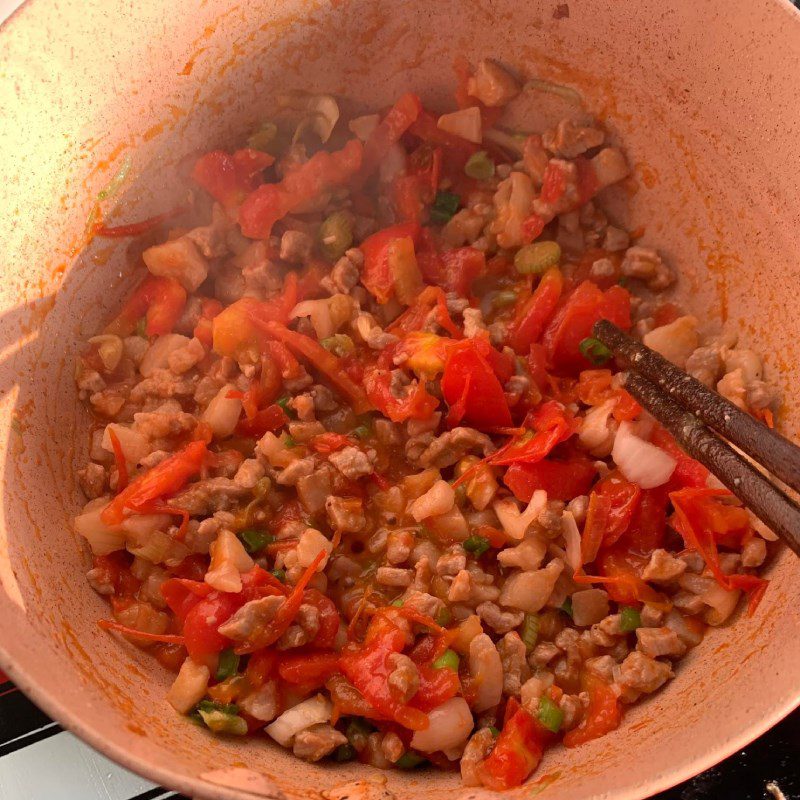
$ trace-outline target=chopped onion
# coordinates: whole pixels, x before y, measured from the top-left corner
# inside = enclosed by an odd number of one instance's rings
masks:
[[[312,127],[319,137],[322,143],[327,142],[339,118],[340,114],[339,108],[335,98],[330,95],[318,95],[311,98],[308,103],[308,109],[313,115]]]
[[[319,340],[327,338],[335,332],[335,328],[331,312],[330,301],[327,299],[308,300],[300,302],[295,306],[290,314],[290,319],[302,317],[309,317]]]
[[[239,592],[242,588],[241,573],[252,569],[254,562],[244,548],[241,542],[232,531],[222,529],[210,547],[211,559],[210,567],[204,578],[205,582],[217,590],[224,592]]]
[[[508,577],[503,585],[499,598],[499,603],[504,606],[518,609],[528,613],[535,613],[545,606],[552,594],[564,566],[563,562],[556,558],[549,562],[544,568],[533,571],[517,571]]]
[[[296,552],[299,566],[305,568],[311,565],[318,556],[321,551],[328,553],[318,565],[316,571],[321,572],[327,564],[329,556],[333,548],[332,542],[328,539],[319,531],[313,528],[308,528],[300,535]]]
[[[483,632],[479,617],[472,616],[467,619],[478,621],[471,623],[474,633],[467,646],[469,671],[471,677],[474,682],[475,694],[472,705],[476,712],[484,711],[498,704],[502,698],[503,682],[503,669],[501,659],[496,647],[488,635]]]
[[[298,733],[314,725],[329,722],[332,711],[332,703],[319,694],[313,697],[303,701],[284,712],[273,722],[265,728],[266,732],[276,741],[284,747],[289,747]]]
[[[377,114],[366,115],[352,119],[348,124],[349,129],[356,137],[362,141],[367,141],[380,122],[380,116]]]
[[[613,459],[627,480],[637,484],[643,489],[654,488],[668,482],[677,464],[676,460],[658,447],[637,437],[632,431],[630,422],[623,422],[620,426],[615,439],[612,454]]]
[[[424,752],[432,752],[456,747],[466,741],[474,726],[474,721],[469,706],[463,697],[453,697],[435,708],[428,713],[430,724],[427,729],[415,732],[411,741],[411,747]]]
[[[738,589],[728,590],[715,582],[706,591],[699,595],[701,600],[710,607],[704,614],[704,619],[710,626],[718,626],[724,623],[733,613],[737,605],[741,593]]]
[[[180,714],[187,714],[204,696],[210,679],[210,672],[208,667],[197,664],[190,658],[185,658],[179,673],[167,694],[166,699]]]
[[[406,168],[406,154],[404,149],[398,144],[393,144],[389,148],[379,164],[379,171],[380,181],[385,184],[392,183],[394,179],[405,172]]]
[[[146,438],[134,428],[118,423],[109,423],[104,430],[101,442],[101,447],[108,452],[113,453],[114,451],[110,435],[110,430],[114,432],[118,440],[128,467],[134,467],[149,454],[151,449]]]
[[[92,337],[88,340],[90,344],[96,344],[98,347],[98,355],[104,366],[106,372],[112,372],[119,364],[123,354],[123,343],[120,337],[110,334],[105,334]]]
[[[437,127],[446,132],[460,137],[476,144],[480,144],[482,140],[482,127],[481,114],[478,107],[474,106],[440,116],[437,122]]]
[[[572,513],[566,510],[562,517],[562,523],[563,533],[566,544],[566,554],[567,560],[571,568],[575,571],[579,570],[582,564],[580,533]]]
[[[228,397],[231,392],[236,391],[236,386],[230,383],[223,386],[207,406],[202,415],[202,420],[209,425],[216,438],[224,438],[231,435],[235,429],[242,411],[242,403],[240,399]]]
[[[82,513],[74,518],[73,527],[75,532],[87,539],[93,554],[102,556],[125,548],[126,538],[125,533],[119,527],[106,525],[101,518],[101,514],[109,502],[108,496],[91,501],[85,508]]]
[[[566,86],[542,79],[534,78],[527,81],[524,86],[525,89],[532,89],[556,95],[570,103],[577,105],[582,105],[583,101],[582,97],[576,90]]]

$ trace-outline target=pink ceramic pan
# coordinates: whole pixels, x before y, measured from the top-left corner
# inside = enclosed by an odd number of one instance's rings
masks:
[[[609,197],[628,228],[645,227],[645,243],[660,247],[681,270],[680,300],[706,321],[714,317],[741,330],[743,339],[761,352],[782,383],[788,403],[780,422],[791,437],[798,433],[800,407],[794,389],[800,376],[800,187],[797,143],[800,139],[800,15],[784,0],[713,0],[665,3],[660,0],[416,0],[403,4],[377,0],[30,0],[0,31],[0,263],[4,274],[0,290],[0,665],[48,713],[115,760],[142,775],[196,797],[242,800],[254,794],[272,797],[353,796],[352,781],[362,779],[359,797],[488,796],[488,791],[461,789],[455,774],[378,772],[357,766],[310,766],[265,743],[214,739],[174,716],[163,698],[170,679],[149,656],[97,629],[104,605],[85,582],[86,555],[71,531],[70,517],[80,501],[73,475],[85,442],[86,418],[77,403],[72,377],[75,346],[114,311],[126,287],[126,247],[104,240],[82,249],[86,221],[97,193],[129,158],[132,168],[114,220],[139,219],[173,206],[183,190],[173,175],[179,158],[197,148],[226,144],[269,115],[271,94],[293,87],[349,96],[365,107],[382,106],[409,86],[433,104],[449,97],[453,56],[498,57],[522,74],[566,83],[582,92],[588,106],[626,146],[637,177],[625,196]],[[800,567],[786,551],[770,569],[771,587],[756,616],[712,632],[684,663],[667,690],[630,711],[619,731],[573,751],[549,752],[536,777],[539,799],[644,798],[715,764],[765,731],[800,703]],[[561,99],[530,93],[519,104],[518,119],[543,123],[569,111]],[[527,797],[530,785],[511,794]]]

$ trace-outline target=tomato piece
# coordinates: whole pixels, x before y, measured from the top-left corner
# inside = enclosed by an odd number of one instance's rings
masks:
[[[600,737],[617,728],[621,722],[622,712],[617,696],[611,687],[596,675],[587,671],[582,676],[582,688],[589,693],[589,704],[584,718],[578,727],[566,733],[563,740],[564,745],[571,748]]]
[[[484,786],[493,790],[500,791],[521,785],[534,771],[540,763],[547,739],[545,731],[541,728],[530,714],[521,707],[514,708],[516,702],[508,701],[512,708],[512,713],[505,723],[490,754],[478,768],[478,774]]]
[[[262,151],[246,148],[231,154],[220,150],[212,151],[201,156],[195,164],[192,174],[192,179],[210,194],[226,209],[234,209],[244,200],[247,195],[263,182],[262,171],[274,162],[274,157]]]
[[[266,408],[257,411],[251,418],[242,420],[237,424],[236,433],[241,436],[260,438],[267,432],[273,432],[280,429],[289,422],[289,418],[282,407],[276,404],[272,404]]]
[[[249,656],[244,675],[252,686],[257,689],[264,685],[274,673],[278,658],[278,654],[273,650],[267,648],[253,653]]]
[[[399,336],[414,332],[418,332],[432,311],[436,309],[437,315],[436,322],[456,339],[462,338],[462,334],[450,317],[446,305],[446,296],[443,290],[437,286],[426,286],[419,295],[416,303],[409,308],[387,327],[387,331]]]
[[[360,141],[352,139],[342,149],[334,152],[318,151],[306,162],[295,167],[278,183],[260,185],[246,197],[239,208],[239,222],[243,235],[255,239],[267,239],[275,223],[330,188],[346,184],[361,168],[363,148]]]
[[[166,459],[135,479],[111,501],[101,514],[101,518],[107,525],[118,525],[125,519],[125,509],[135,510],[159,499],[173,495],[186,485],[190,478],[199,473],[208,452],[205,442],[195,441]]]
[[[315,606],[319,613],[319,629],[312,643],[316,648],[327,649],[333,648],[341,621],[339,613],[335,604],[332,600],[314,588],[305,591],[304,602]]]
[[[318,687],[324,684],[339,668],[339,654],[327,651],[309,650],[304,652],[297,652],[281,656],[278,663],[278,673],[282,679],[292,684],[312,685]]]
[[[182,578],[170,578],[161,585],[160,592],[165,601],[178,620],[183,623],[191,610],[202,598],[207,596],[214,591],[212,587],[204,582]]]
[[[546,491],[549,499],[568,501],[579,495],[587,495],[597,473],[592,461],[584,457],[576,457],[565,461],[545,459],[535,463],[517,463],[510,465],[502,479],[518,500],[529,503],[534,492],[540,489]]]
[[[532,295],[521,306],[517,311],[508,333],[510,346],[519,354],[525,354],[529,352],[531,345],[538,341],[556,309],[563,287],[563,277],[558,267],[552,267],[545,272]]]
[[[527,357],[528,367],[530,372],[531,380],[540,390],[544,390],[548,384],[548,377],[546,369],[547,356],[544,346],[540,344],[532,344]]]
[[[417,664],[420,682],[418,690],[410,701],[410,705],[425,712],[430,711],[458,694],[462,688],[457,671],[446,668],[437,669],[428,664]]]
[[[686,488],[706,488],[710,474],[709,470],[699,462],[692,458],[683,451],[669,432],[660,426],[656,426],[651,435],[651,442],[666,452],[676,460],[677,464],[668,484],[671,490]]]
[[[363,241],[359,247],[364,256],[364,265],[361,278],[363,284],[376,298],[380,304],[386,303],[393,296],[395,288],[395,278],[390,261],[391,245],[395,240],[410,238],[416,243],[420,235],[420,227],[417,221],[403,223],[386,228],[373,234]]]
[[[360,168],[359,179],[361,183],[369,177],[389,151],[393,144],[397,142],[415,121],[422,110],[422,105],[419,97],[411,92],[407,92],[401,96],[387,113],[369,137],[363,148],[363,161]]]
[[[485,339],[474,338],[463,341],[451,347],[448,353],[441,382],[442,393],[450,408],[446,423],[451,427],[463,422],[482,430],[511,425],[512,419],[502,386],[486,355],[491,346]]]
[[[609,547],[615,544],[628,529],[640,500],[641,490],[638,486],[625,480],[617,473],[612,473],[600,481],[590,495],[587,514],[581,541],[582,563],[586,564],[594,561],[601,547]]]
[[[604,293],[592,281],[584,281],[562,303],[545,329],[542,339],[550,362],[554,368],[570,375],[592,366],[580,351],[579,345],[582,340],[591,336],[593,324],[601,319],[607,319],[626,331],[631,327],[630,308],[630,294],[621,286],[613,286]]]
[[[313,437],[310,442],[312,448],[317,452],[325,454],[329,454],[348,446],[354,446],[357,442],[347,435],[330,432],[327,432]]]
[[[740,544],[750,531],[749,518],[745,509],[737,505],[722,504],[720,500],[733,498],[732,494],[725,489],[686,488],[671,492],[669,496],[675,510],[672,525],[682,537],[687,547],[697,551],[702,557],[718,584],[726,590],[741,589],[749,595],[749,615],[754,613],[767,588],[769,581],[753,575],[727,575],[721,570],[717,548],[719,543],[731,546],[735,543]]]
[[[340,659],[340,667],[342,672],[370,705],[379,713],[412,730],[424,730],[430,725],[427,715],[418,709],[399,702],[392,694],[388,684],[388,679],[392,670],[387,660],[391,654],[402,652],[405,645],[405,637],[401,629],[384,616],[370,624],[367,637],[361,646],[343,652]]]
[[[458,171],[463,172],[463,167],[470,156],[479,150],[479,146],[460,137],[442,130],[437,126],[437,117],[429,111],[423,109],[409,128],[409,133],[423,141],[442,148],[442,156],[451,171]]]
[[[320,345],[317,341],[301,333],[293,331],[276,321],[256,322],[270,337],[278,340],[307,361],[325,377],[350,403],[356,414],[362,414],[373,409],[361,387],[349,378],[342,368],[340,359]]]
[[[133,596],[142,583],[131,573],[130,569],[133,559],[128,552],[123,550],[114,552],[103,556],[93,556],[93,567],[99,571],[98,582],[107,583],[113,586],[115,596],[124,598]]]
[[[530,463],[541,461],[555,446],[571,437],[577,430],[577,421],[556,401],[549,401],[544,403],[528,415],[524,424],[529,428],[523,435],[513,439],[489,458],[489,463],[497,465],[508,465],[521,462]]]
[[[433,412],[439,404],[438,399],[429,394],[425,388],[425,384],[421,381],[402,399],[396,398],[391,391],[390,386],[391,376],[388,370],[372,369],[365,373],[363,379],[363,384],[370,402],[385,416],[394,422],[403,422],[409,419],[427,419]]]
[[[614,418],[618,421],[632,420],[641,414],[642,408],[631,395],[623,388],[612,388],[612,372],[607,369],[597,369],[593,370],[583,370],[580,374],[577,389],[578,398],[588,406],[598,406],[611,399],[616,401],[613,411]]]
[[[201,663],[209,656],[220,652],[230,645],[230,640],[218,632],[218,627],[228,620],[243,603],[237,594],[223,593],[216,591],[201,599],[190,608],[184,620],[183,633],[187,650],[192,659]]]
[[[203,345],[206,349],[211,349],[213,345],[213,328],[212,321],[223,309],[222,305],[218,300],[210,298],[202,298],[201,303],[201,315],[193,331],[194,337],[200,340]]]
[[[148,275],[137,287],[116,318],[106,327],[105,332],[123,337],[132,334],[141,318],[145,317],[145,331],[148,336],[159,336],[171,332],[183,312],[186,301],[186,291],[176,279],[160,276]]]
[[[455,292],[462,297],[471,294],[471,287],[474,280],[486,272],[486,261],[484,253],[472,247],[462,247],[449,250],[443,250],[438,256],[440,267],[438,279],[433,282],[443,287],[446,292]]]
[[[254,349],[265,350],[265,335],[262,327],[270,321],[286,324],[289,320],[289,315],[297,302],[297,278],[295,273],[289,273],[285,279],[283,291],[269,300],[263,302],[251,297],[244,297],[230,305],[215,316],[212,322],[213,340],[213,348],[216,353],[236,358],[245,350]]]

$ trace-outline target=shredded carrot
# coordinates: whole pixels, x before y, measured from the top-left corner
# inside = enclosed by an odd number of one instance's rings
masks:
[[[104,630],[108,630],[130,636],[134,636],[152,641],[173,644],[185,645],[185,640],[182,635],[156,634],[140,631],[110,620],[100,619],[97,624]]]
[[[108,227],[104,225],[100,225],[95,232],[97,236],[109,238],[115,238],[134,237],[139,236],[151,230],[166,221],[187,211],[188,205],[182,205],[161,214],[137,222],[116,226]]]
[[[112,427],[108,426],[108,431],[114,454],[118,474],[117,491],[121,492],[128,486],[129,477],[125,455],[118,437]]]

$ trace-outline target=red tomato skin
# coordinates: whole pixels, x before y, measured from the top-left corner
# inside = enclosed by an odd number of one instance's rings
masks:
[[[593,324],[601,319],[607,319],[624,330],[631,328],[630,307],[630,294],[621,286],[613,286],[604,293],[592,281],[584,281],[566,298],[551,320],[544,332],[542,339],[551,366],[560,373],[573,374],[593,366],[581,353],[579,347],[581,341],[592,336]]]
[[[518,500],[529,503],[534,491],[541,489],[545,490],[549,498],[567,502],[577,496],[588,494],[589,489],[597,474],[592,462],[585,458],[576,458],[566,461],[551,460],[545,459],[536,463],[520,463],[510,465],[502,479]]]
[[[362,281],[365,287],[375,296],[379,303],[387,303],[394,291],[394,279],[389,262],[389,254],[390,244],[397,239],[410,238],[417,242],[420,235],[420,226],[418,221],[411,221],[388,227],[373,234],[363,241],[359,247],[364,256],[364,265],[362,273]]]

